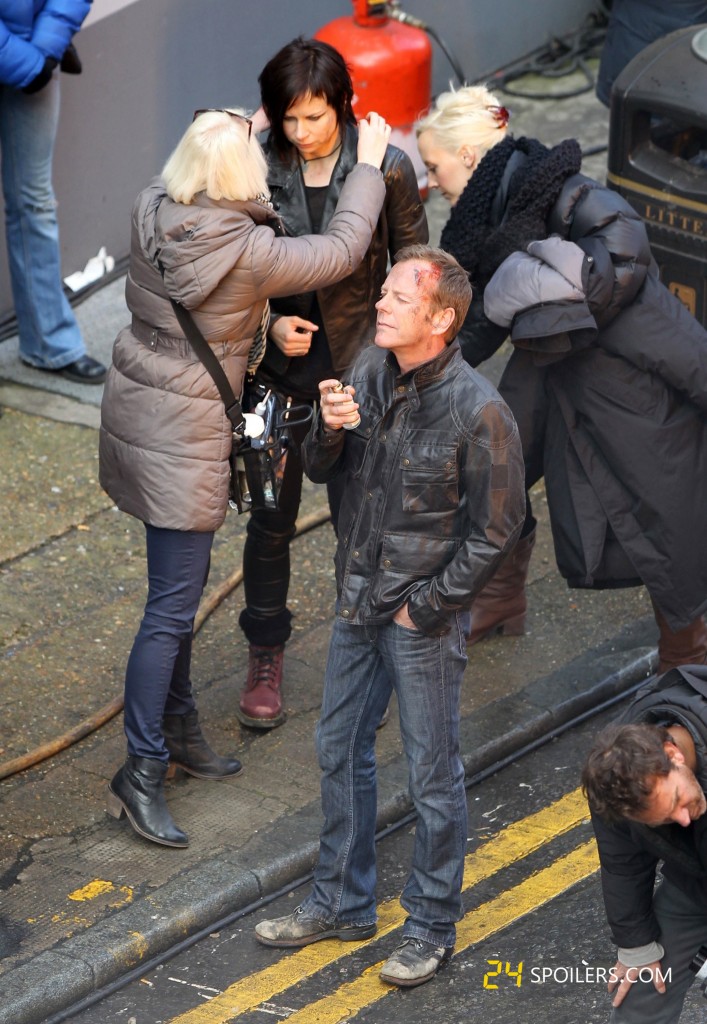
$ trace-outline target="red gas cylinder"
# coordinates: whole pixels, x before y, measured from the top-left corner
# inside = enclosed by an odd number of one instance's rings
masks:
[[[354,112],[359,119],[374,111],[385,117],[393,129],[392,142],[406,151],[413,161],[421,181],[426,180],[426,172],[417,153],[413,130],[414,122],[429,109],[431,94],[431,71],[432,49],[428,36],[422,29],[402,24],[388,16],[386,4],[369,0],[353,0],[354,16],[338,18],[316,31],[315,37],[331,45],[341,53],[349,67],[354,87]]]

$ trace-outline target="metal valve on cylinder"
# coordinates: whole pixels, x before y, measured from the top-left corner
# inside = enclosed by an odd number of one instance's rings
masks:
[[[432,45],[426,32],[412,23],[402,24],[397,5],[378,0],[352,0],[353,15],[339,17],[319,28],[314,37],[331,45],[342,54],[350,70],[354,88],[353,110],[357,119],[365,118],[371,110],[380,113],[392,128],[391,143],[406,152],[414,166],[420,187],[426,189],[427,171],[419,156],[414,129],[415,121],[429,109],[431,98]]]

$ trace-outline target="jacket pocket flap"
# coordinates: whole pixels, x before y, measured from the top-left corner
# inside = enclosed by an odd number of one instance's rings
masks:
[[[386,572],[396,573],[413,578],[438,575],[453,558],[459,549],[461,542],[459,538],[431,536],[427,534],[388,532],[384,534],[379,565]]]

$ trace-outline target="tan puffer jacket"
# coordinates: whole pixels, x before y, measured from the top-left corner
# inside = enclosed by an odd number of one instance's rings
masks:
[[[277,235],[279,221],[269,208],[257,202],[213,201],[201,193],[190,206],[171,201],[158,180],[140,194],[133,208],[130,264],[125,295],[134,320],[118,335],[102,401],[100,440],[100,483],[120,509],[156,527],[210,532],[222,524],[227,506],[231,431],[217,387],[181,332],[169,300],[173,298],[192,310],[197,326],[211,344],[237,396],[241,393],[247,355],[267,299],[321,286],[344,278],[359,264],[369,246],[385,195],[383,175],[371,165],[359,163],[346,180],[335,215],[325,234],[291,239]]]

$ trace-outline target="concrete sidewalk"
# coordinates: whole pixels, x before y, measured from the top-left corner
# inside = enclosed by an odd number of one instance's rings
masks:
[[[207,595],[223,596],[196,635],[193,672],[203,727],[217,750],[236,753],[246,767],[241,777],[214,784],[179,777],[168,784],[168,800],[176,821],[191,836],[188,850],[170,850],[139,839],[127,825],[104,815],[106,784],[125,756],[121,714],[108,717],[121,693],[124,665],[142,610],[145,595],[143,527],[115,510],[97,485],[97,427],[101,388],[81,387],[20,366],[13,339],[0,345],[0,449],[3,453],[3,487],[0,496],[0,662],[2,666],[0,776],[15,760],[73,730],[87,719],[108,719],[79,742],[0,781],[0,1024],[38,1024],[195,932],[306,874],[312,866],[319,828],[319,776],[313,744],[334,596],[332,573],[333,533],[325,521],[294,541],[291,606],[296,618],[286,664],[286,724],[267,734],[242,729],[234,714],[246,664],[246,645],[236,622],[244,600],[238,587],[222,595],[240,562],[245,521],[230,513],[216,541]],[[569,591],[556,572],[542,489],[534,497],[541,529],[530,574],[528,635],[487,641],[472,650],[463,700],[463,752],[471,776],[646,677],[653,663],[656,632],[647,595],[642,589],[597,593]],[[590,93],[563,102],[511,101],[516,134],[533,134],[550,143],[575,134],[586,149],[606,141],[608,115]],[[409,810],[407,779],[395,711],[379,734],[380,824],[392,823]],[[128,319],[120,280],[91,297],[76,310],[91,353],[107,361],[116,332]],[[302,506],[302,517],[325,515],[325,494],[310,484]],[[433,234],[437,237],[447,209],[433,198],[429,203]],[[587,172],[603,179],[604,154],[586,165]],[[496,380],[504,355],[484,369]]]

